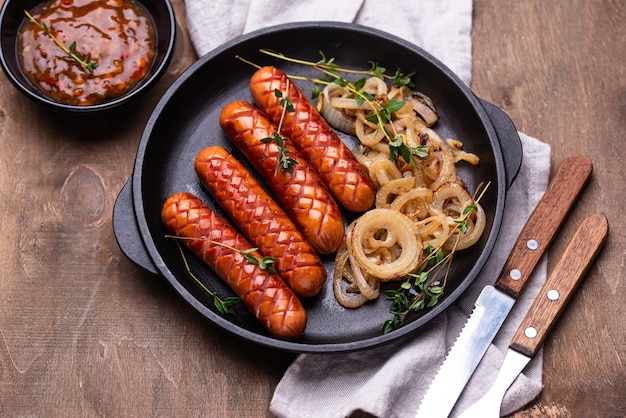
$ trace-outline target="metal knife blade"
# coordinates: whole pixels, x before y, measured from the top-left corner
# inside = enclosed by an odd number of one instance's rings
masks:
[[[608,222],[604,214],[597,213],[586,218],[579,226],[546,282],[540,291],[512,339],[503,364],[490,390],[480,399],[461,414],[459,418],[477,418],[500,417],[501,402],[508,388],[523,370],[529,361],[534,357],[558,318],[568,303],[605,243],[608,232]]]
[[[559,165],[546,191],[531,214],[521,232],[494,286],[485,286],[478,299],[481,304],[477,305],[433,380],[420,404],[416,418],[427,418],[448,417],[462,391],[520,294],[529,277],[550,244],[587,182],[592,172],[592,164],[588,157],[582,156],[574,156],[563,160]],[[484,300],[492,300],[488,306],[484,304]]]

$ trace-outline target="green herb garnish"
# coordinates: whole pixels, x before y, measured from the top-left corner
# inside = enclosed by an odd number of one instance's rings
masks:
[[[293,167],[298,163],[295,159],[289,156],[290,151],[285,146],[286,139],[280,133],[286,112],[294,113],[294,107],[290,98],[279,89],[274,89],[274,95],[279,99],[279,103],[282,108],[282,112],[280,121],[277,130],[272,137],[262,138],[261,142],[266,143],[275,142],[279,149],[279,163],[276,170],[283,170],[289,173],[293,173]],[[289,88],[289,84],[287,84],[287,92]]]
[[[240,301],[240,298],[234,296],[230,296],[223,299],[216,292],[211,290],[194,274],[192,272],[180,244],[177,241],[177,244],[187,271],[194,281],[206,292],[211,296],[214,306],[222,316],[229,315],[236,315],[234,308]],[[177,239],[181,237],[173,237]]]
[[[456,242],[451,251],[445,255],[440,245],[436,248],[430,245],[425,248],[426,258],[422,263],[425,267],[423,271],[408,275],[397,290],[387,290],[383,292],[391,303],[389,308],[392,318],[385,321],[381,327],[382,333],[388,333],[403,326],[406,316],[410,313],[435,306],[443,295],[449,271],[456,248]],[[489,184],[487,184],[472,204],[466,205],[460,218],[455,221],[455,225],[450,233],[451,237],[458,228],[461,232],[457,237],[457,244],[461,234],[468,232],[467,221],[471,214],[477,212],[477,203],[483,196]]]
[[[278,273],[273,265],[277,258],[266,256],[260,258],[256,257],[251,254],[259,249],[257,248],[252,248],[247,250],[237,250],[249,263],[256,265],[261,269],[271,271],[269,272]]]
[[[234,315],[236,311],[232,308],[240,302],[240,298],[233,296],[227,297],[223,299],[216,292],[211,290],[191,271],[181,246],[177,240],[177,244],[187,271],[188,273],[201,288],[210,295],[216,308],[221,315]],[[211,243],[231,250],[240,254],[250,263],[257,266],[261,269],[269,271],[273,273],[278,273],[273,265],[277,258],[267,256],[259,258],[251,254],[259,249],[257,248],[252,248],[245,250],[239,250],[233,247],[216,241],[204,239]],[[179,240],[195,240],[204,238],[195,238],[166,235],[167,238],[173,238]]]
[[[243,256],[246,260],[252,264],[256,265],[263,269],[267,270],[273,273],[277,272],[273,265],[276,260],[276,258],[266,256],[262,258],[255,257],[252,253],[258,250],[258,248],[252,248],[245,250],[240,250],[226,244],[216,241],[204,238],[200,238],[182,237],[170,235],[166,235],[166,238],[171,238],[181,240],[204,240],[212,244],[226,248],[235,252]]]
[[[31,22],[32,22],[44,31],[54,42],[58,46],[78,64],[79,64],[84,71],[91,74],[99,65],[96,61],[92,61],[91,53],[89,53],[85,56],[77,51],[77,46],[75,41],[71,43],[69,47],[64,46],[61,42],[54,34],[50,28],[42,21],[37,21],[26,9],[24,12]]]
[[[277,132],[275,132],[273,136],[261,139],[261,142],[266,143],[275,142],[279,149],[279,163],[277,169],[283,170],[289,173],[293,173],[293,166],[297,164],[297,161],[293,158],[287,155],[291,152],[284,146],[286,139]]]

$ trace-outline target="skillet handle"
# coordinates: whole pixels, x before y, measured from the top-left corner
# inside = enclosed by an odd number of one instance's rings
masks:
[[[145,247],[137,224],[132,201],[132,188],[129,180],[124,186],[120,192],[116,200],[113,211],[113,228],[116,239],[120,248],[125,255],[138,266],[154,274],[158,274],[156,268]]]
[[[492,103],[479,98],[479,100],[491,121],[498,137],[501,147],[506,176],[506,188],[508,190],[516,177],[520,169],[523,156],[523,152],[521,142],[516,128],[512,121],[506,113]]]

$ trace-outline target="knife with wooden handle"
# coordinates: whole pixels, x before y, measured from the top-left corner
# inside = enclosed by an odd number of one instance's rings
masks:
[[[490,390],[479,400],[463,412],[458,418],[479,418],[500,417],[501,402],[508,388],[538,351],[550,331],[594,261],[604,244],[609,231],[608,222],[604,214],[597,213],[586,218],[579,226],[553,270],[531,306],[512,339],[503,364]]]
[[[559,165],[545,193],[531,214],[517,239],[509,256],[494,285],[488,285],[483,288],[475,304],[475,308],[427,390],[419,406],[416,418],[429,418],[448,417],[463,389],[515,303],[536,266],[546,251],[590,177],[592,170],[592,164],[589,158],[582,156],[574,156],[565,159]]]

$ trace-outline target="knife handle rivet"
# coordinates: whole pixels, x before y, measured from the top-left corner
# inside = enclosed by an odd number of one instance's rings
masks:
[[[522,274],[521,274],[520,270],[516,269],[512,269],[509,274],[510,278],[513,280],[518,280],[521,278]]]
[[[539,247],[539,245],[537,241],[533,239],[531,239],[527,241],[527,248],[534,251],[535,250]]]
[[[554,301],[559,299],[560,295],[558,291],[554,289],[547,291],[547,296],[549,300]]]
[[[533,327],[527,327],[524,332],[525,336],[531,339],[536,337],[538,333],[536,329]]]

